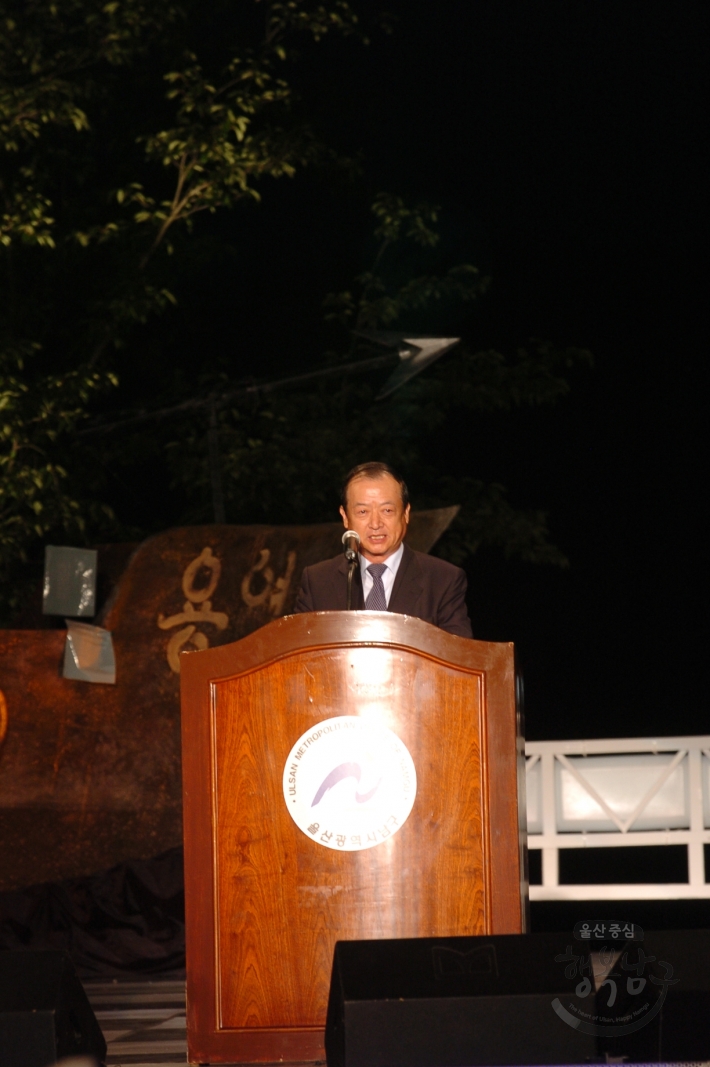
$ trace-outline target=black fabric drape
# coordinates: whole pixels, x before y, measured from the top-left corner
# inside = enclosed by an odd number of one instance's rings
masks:
[[[182,848],[176,848],[150,860],[125,863],[100,874],[0,893],[0,949],[66,949],[82,977],[172,974],[177,977],[185,971],[185,952],[183,858]]]

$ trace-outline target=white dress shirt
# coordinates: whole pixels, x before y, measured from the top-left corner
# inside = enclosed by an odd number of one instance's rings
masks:
[[[397,572],[403,556],[404,544],[402,543],[398,549],[383,562],[386,568],[382,575],[382,579],[386,601],[388,607]],[[365,601],[373,586],[373,579],[366,569],[372,563],[360,554],[361,577],[364,597]]]

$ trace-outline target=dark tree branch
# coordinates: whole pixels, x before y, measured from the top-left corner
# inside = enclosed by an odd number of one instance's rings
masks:
[[[383,365],[398,356],[394,351],[383,355],[361,360],[264,383],[248,385],[221,395],[211,393],[207,397],[189,400],[173,406],[142,413],[112,422],[90,426],[76,432],[76,437],[84,437],[110,433],[122,428],[164,419],[208,408],[216,411],[226,406],[234,400],[244,396],[270,392],[281,387],[322,377],[333,376],[350,372],[357,372]]]

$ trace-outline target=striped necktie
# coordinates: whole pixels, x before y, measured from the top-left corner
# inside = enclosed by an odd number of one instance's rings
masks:
[[[383,611],[387,611],[387,602],[382,577],[383,574],[386,569],[386,564],[372,564],[367,567],[367,572],[371,575],[373,582],[372,588],[367,597],[365,603],[365,608],[369,610]]]

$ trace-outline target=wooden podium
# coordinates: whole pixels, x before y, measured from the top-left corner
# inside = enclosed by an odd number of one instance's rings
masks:
[[[517,724],[513,646],[460,639],[409,616],[364,611],[315,613],[281,618],[233,644],[181,655],[187,969],[188,1060],[192,1063],[268,1063],[324,1060],[325,1017],[334,945],[337,940],[518,933],[525,927],[524,793],[519,786],[524,748]],[[296,823],[297,784],[299,811],[314,811],[310,824]]]

